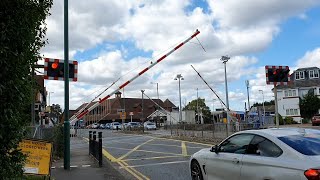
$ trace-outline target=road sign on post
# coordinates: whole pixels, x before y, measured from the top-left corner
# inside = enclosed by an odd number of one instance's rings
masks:
[[[126,120],[126,112],[120,112],[120,119],[124,120],[125,118]]]

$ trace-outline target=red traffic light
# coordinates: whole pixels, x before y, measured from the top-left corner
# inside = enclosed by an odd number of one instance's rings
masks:
[[[59,63],[55,62],[51,64],[51,68],[53,69],[57,69],[59,65]]]

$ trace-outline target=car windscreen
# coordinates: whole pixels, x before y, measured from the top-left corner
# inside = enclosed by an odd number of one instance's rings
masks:
[[[132,125],[139,125],[136,123],[129,123]]]
[[[316,155],[320,155],[320,134],[309,134],[301,135],[303,134],[299,135],[295,135],[279,137],[277,138],[279,139],[283,142],[291,147],[297,151],[305,155],[312,156]]]
[[[115,123],[112,125],[120,125],[120,123]]]
[[[150,123],[146,124],[149,125],[154,125],[156,124]]]

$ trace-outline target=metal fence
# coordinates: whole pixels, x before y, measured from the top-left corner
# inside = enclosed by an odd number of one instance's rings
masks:
[[[89,155],[91,155],[98,161],[99,165],[99,167],[102,167],[102,132],[98,132],[98,140],[97,142],[96,131],[89,131]]]
[[[232,122],[229,124],[222,123],[206,124],[182,124],[168,125],[163,128],[169,131],[170,131],[171,136],[182,136],[194,138],[211,139],[223,139],[236,132],[245,130],[256,129],[268,128],[269,127],[274,126],[274,122],[273,117],[266,117],[263,119],[259,119],[255,118],[249,119],[245,122]]]

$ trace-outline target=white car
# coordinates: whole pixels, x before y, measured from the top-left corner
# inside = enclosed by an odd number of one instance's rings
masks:
[[[320,130],[311,129],[289,128],[271,128],[273,129],[253,130],[241,131],[230,136],[219,144],[211,148],[203,149],[191,156],[190,161],[190,166],[192,179],[219,180],[307,180],[320,180]]]
[[[118,130],[116,129],[120,130],[122,126],[121,123],[117,122],[113,122],[111,125],[111,126],[113,130]]]
[[[146,122],[145,124],[144,122],[144,129],[149,130],[156,130],[156,126],[155,123],[150,122]]]

